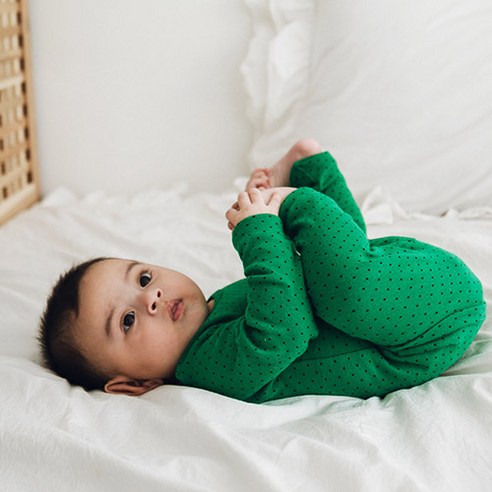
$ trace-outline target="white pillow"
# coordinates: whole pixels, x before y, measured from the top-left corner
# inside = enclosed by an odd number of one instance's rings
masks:
[[[395,1],[391,0],[325,0],[317,2],[304,0],[296,18],[277,26],[266,47],[264,100],[258,105],[259,97],[250,90],[251,106],[261,106],[252,119],[258,132],[250,156],[250,167],[269,165],[298,138],[312,136],[333,153],[359,202],[379,184],[407,210],[440,213],[452,207],[461,208],[492,204],[492,2],[488,0],[432,0]],[[269,5],[276,2],[250,0],[250,3]],[[295,55],[290,59],[285,56],[289,49]],[[252,11],[254,24],[260,20]],[[316,16],[311,15],[316,5]]]

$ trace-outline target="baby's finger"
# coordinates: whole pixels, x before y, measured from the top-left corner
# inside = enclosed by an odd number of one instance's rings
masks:
[[[248,192],[244,191],[239,193],[237,202],[238,204],[238,209],[240,209],[248,205],[249,204],[251,204],[251,200],[249,195]]]
[[[249,197],[252,203],[264,202],[263,196],[261,192],[258,188],[251,188],[253,189],[249,190]]]
[[[278,212],[280,208],[280,206],[282,202],[282,195],[279,191],[272,193],[267,204],[270,207],[276,212]]]
[[[233,208],[228,209],[225,214],[226,219],[230,222],[233,222],[238,212],[238,210]]]

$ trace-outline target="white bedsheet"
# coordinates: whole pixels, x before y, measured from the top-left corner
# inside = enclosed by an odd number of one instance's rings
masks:
[[[0,228],[0,337],[0,482],[2,491],[112,490],[254,491],[489,491],[492,486],[492,327],[489,319],[464,358],[443,376],[419,387],[367,401],[353,398],[306,396],[256,406],[200,390],[173,386],[163,387],[138,398],[111,395],[74,388],[39,365],[35,333],[46,293],[58,274],[72,263],[98,254],[137,258],[179,269],[195,278],[207,294],[242,275],[240,262],[230,243],[224,212],[236,195],[232,189],[218,196],[203,194],[190,196],[182,189],[143,192],[130,197],[111,197],[95,193],[80,200],[65,190],[58,190],[39,205]],[[377,190],[368,199],[364,208],[370,235],[410,235],[446,248],[460,255],[483,281],[489,307],[492,300],[492,222],[490,210],[484,209],[437,217],[407,215]]]

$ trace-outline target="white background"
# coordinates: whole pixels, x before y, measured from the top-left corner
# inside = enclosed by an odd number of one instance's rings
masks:
[[[245,157],[252,141],[252,128],[246,118],[246,98],[239,67],[245,55],[251,35],[250,18],[241,0],[30,0],[31,33],[38,142],[43,195],[62,185],[80,194],[100,189],[114,193],[138,191],[149,187],[166,188],[179,181],[189,181],[191,190],[219,191],[247,168]]]

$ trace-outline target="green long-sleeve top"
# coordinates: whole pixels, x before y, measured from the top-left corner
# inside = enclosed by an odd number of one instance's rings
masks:
[[[305,288],[301,263],[291,241],[284,232],[280,218],[272,215],[262,214],[245,219],[236,226],[233,235],[233,242],[243,262],[246,278],[224,288],[213,294],[214,306],[209,316],[181,358],[175,375],[184,384],[207,389],[243,400],[262,401],[269,399],[274,386],[279,384],[286,369],[307,350],[309,343],[318,336],[318,329]]]
[[[302,195],[296,200],[297,191],[287,197],[282,205],[280,216],[264,214],[246,218],[235,227],[233,233],[233,243],[243,263],[245,278],[222,289],[213,294],[214,308],[181,357],[176,370],[176,378],[184,384],[207,389],[243,400],[261,402],[280,397],[283,374],[302,355],[306,353],[312,341],[318,337],[318,327],[305,287],[301,261],[293,243],[284,230],[281,217],[298,201],[303,199]]]
[[[233,243],[243,263],[245,278],[213,293],[214,308],[181,357],[176,370],[176,377],[181,383],[210,390],[242,400],[260,402],[298,394],[324,392],[318,388],[310,389],[300,381],[292,386],[292,374],[296,374],[296,365],[301,367],[306,359],[319,357],[331,337],[319,338],[319,325],[324,323],[315,316],[305,288],[302,265],[294,243],[283,227],[288,219],[292,224],[305,220],[310,220],[312,205],[306,204],[307,199],[317,198],[317,192],[305,187],[296,191],[287,197],[282,205],[279,216],[264,214],[249,217],[240,222],[233,231]],[[302,168],[309,163],[301,161],[295,165],[291,175],[291,183],[298,187],[306,186],[327,187],[334,176],[343,180],[329,154],[323,154],[324,159],[314,178]],[[357,206],[352,206],[352,212],[361,228],[365,227]],[[351,195],[346,206],[351,207]]]

